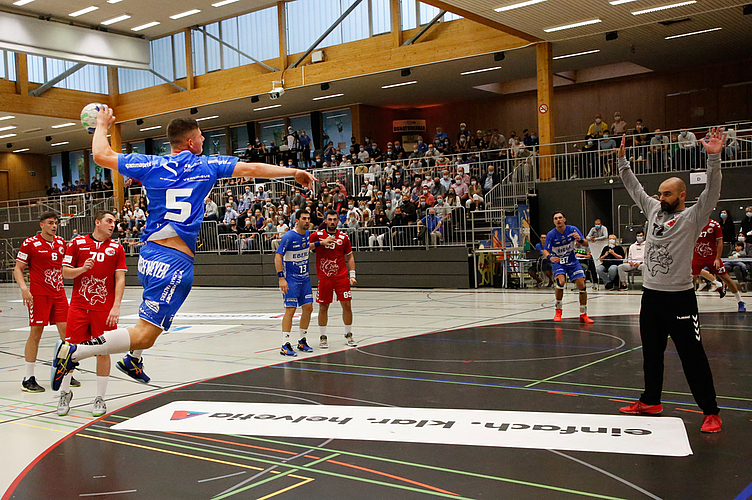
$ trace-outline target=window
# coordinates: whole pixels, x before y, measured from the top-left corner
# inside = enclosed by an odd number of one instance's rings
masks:
[[[391,32],[391,4],[390,0],[371,0],[371,13],[372,35],[376,35]]]
[[[355,0],[297,0],[286,4],[287,40],[288,55],[305,51],[326,31]],[[370,36],[368,2],[364,1],[359,4],[317,47],[320,48],[367,38]]]
[[[230,128],[230,139],[231,143],[230,148],[230,154],[234,154],[239,151],[246,149],[249,144],[248,126],[244,125],[233,127]]]
[[[204,143],[204,154],[211,156],[223,155],[227,154],[226,149],[226,139],[225,128],[215,130],[206,132],[203,133],[206,139]]]
[[[330,141],[334,143],[335,148],[346,154],[349,152],[350,139],[352,136],[352,128],[351,113],[350,109],[343,109],[339,110],[326,112],[322,114],[323,124],[323,138],[324,144],[320,147],[325,148]]]
[[[165,137],[164,139],[156,139],[153,143],[154,155],[163,156],[169,156],[171,152],[170,143]]]
[[[409,30],[427,24],[440,12],[439,8],[426,4],[417,0],[401,0],[401,14],[402,18],[401,22],[403,30]],[[462,17],[448,11],[439,21],[446,22],[463,18]]]
[[[277,119],[265,122],[261,122],[259,126],[260,130],[259,138],[266,146],[270,145],[273,140],[276,145],[282,145],[285,131],[284,119]]]
[[[50,157],[51,163],[51,184],[53,187],[56,183],[60,190],[63,186],[62,159],[62,154],[55,154]]]
[[[15,67],[15,53],[13,52],[1,50],[0,53],[0,78],[4,78],[8,80],[16,80]]]
[[[173,82],[176,78],[176,61],[183,61],[182,66],[183,77],[185,73],[185,50],[184,43],[176,49],[173,45],[174,39],[184,35],[179,34],[150,41],[151,69]],[[147,71],[123,68],[118,68],[119,79],[119,93],[125,93],[162,84],[164,80]]]

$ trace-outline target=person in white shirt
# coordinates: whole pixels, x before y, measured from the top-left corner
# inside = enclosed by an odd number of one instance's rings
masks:
[[[677,139],[678,146],[679,148],[677,152],[678,159],[677,164],[680,168],[688,166],[691,169],[695,168],[696,163],[697,141],[695,134],[687,129],[681,129]]]
[[[589,240],[591,252],[596,266],[602,264],[599,257],[602,251],[608,244],[609,233],[607,228],[599,218],[594,221],[594,227],[591,228],[586,237]]]
[[[131,228],[138,226],[139,228],[145,224],[146,218],[144,211],[138,206],[133,210],[133,214],[131,220]]]
[[[627,290],[627,272],[637,270],[644,273],[645,267],[644,259],[645,253],[644,233],[641,231],[636,234],[636,242],[629,247],[627,260],[618,266],[618,273],[621,285],[620,290]]]

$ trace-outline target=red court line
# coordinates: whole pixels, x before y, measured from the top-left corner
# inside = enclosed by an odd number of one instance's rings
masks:
[[[28,408],[16,406],[8,405],[8,407],[13,408],[26,410],[31,411],[35,411],[45,413],[51,412],[51,410],[43,410],[32,408]],[[66,415],[68,416],[82,419],[89,420],[92,418],[90,417],[85,417],[74,415]]]
[[[677,410],[689,412],[698,413],[703,413],[702,411],[686,409],[682,408],[676,408]]]
[[[422,483],[386,473],[367,468],[332,460],[325,461],[327,462],[356,469],[405,482],[435,491],[456,496],[460,496],[458,494]]]
[[[633,401],[617,399],[613,399],[609,398],[609,401],[619,402],[626,403],[632,403]]]
[[[555,391],[547,391],[548,393],[553,394],[565,395],[578,397],[580,395],[570,393]]]
[[[248,448],[258,449],[259,450],[276,452],[289,455],[297,455],[297,453],[289,451],[259,446],[212,438],[176,432],[165,432],[168,434],[179,435],[179,436],[195,438],[196,439],[233,445]],[[305,458],[317,459],[322,458],[316,456],[304,455]]]

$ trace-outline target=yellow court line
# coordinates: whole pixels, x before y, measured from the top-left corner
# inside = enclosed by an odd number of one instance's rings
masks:
[[[266,469],[257,467],[216,459],[188,454],[174,451],[161,449],[138,444],[125,442],[99,437],[79,433],[77,436],[108,442],[154,451],[201,460],[244,468],[259,471],[265,470]],[[290,474],[289,477],[307,480],[315,480],[312,478]],[[273,474],[281,474],[277,471],[268,471]]]
[[[48,428],[17,422],[12,422],[12,424],[25,426],[28,427],[57,432],[63,433],[67,434],[75,431],[66,431],[55,429]]]
[[[289,486],[285,488],[269,494],[265,496],[256,500],[265,500],[286,492],[293,489],[308,483],[315,480],[312,478],[307,478],[307,479],[299,483]],[[295,477],[297,476],[290,475],[290,477]]]

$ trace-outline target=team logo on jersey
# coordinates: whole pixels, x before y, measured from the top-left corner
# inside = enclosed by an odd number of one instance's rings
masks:
[[[665,246],[661,245],[650,245],[647,250],[648,267],[653,277],[657,276],[657,273],[668,274],[670,267],[673,262],[673,259]]]
[[[115,249],[111,247],[109,247],[104,250],[104,253],[109,256],[114,256],[115,254]]]
[[[327,276],[336,276],[339,270],[339,267],[336,260],[330,259],[322,259],[320,263],[320,267],[323,273]]]
[[[86,301],[92,305],[95,305],[99,303],[105,303],[107,296],[106,278],[99,279],[92,276],[86,276],[81,281],[81,285],[79,292]]]
[[[716,255],[716,249],[712,247],[708,243],[702,242],[698,242],[695,246],[694,250],[697,255],[701,257],[708,257]]]
[[[64,254],[65,252],[64,248],[62,247],[60,247],[59,250],[60,254]]]
[[[149,300],[144,300],[144,305],[154,312],[154,313],[158,313],[159,311],[159,303]]]
[[[45,278],[45,282],[53,288],[58,291],[62,290],[63,286],[63,281],[62,274],[61,270],[55,269],[47,269],[44,274]]]

